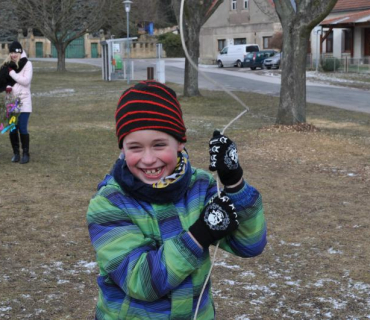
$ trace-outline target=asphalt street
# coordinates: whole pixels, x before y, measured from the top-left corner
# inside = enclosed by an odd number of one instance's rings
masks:
[[[253,71],[249,71],[233,68],[224,68],[220,69],[215,66],[200,66],[199,87],[204,89],[215,90],[222,90],[222,89],[203,77],[202,72],[212,78],[215,82],[220,83],[228,89],[234,91],[239,91],[252,92],[276,96],[280,96],[280,77],[274,77],[255,74]],[[329,85],[313,83],[307,81],[307,101],[311,103],[315,103],[349,110],[370,113],[370,91]],[[165,60],[165,81],[180,84],[184,84],[184,78],[185,58],[170,58]],[[156,67],[157,59],[134,59],[134,80],[141,80],[147,79],[147,67]],[[102,64],[101,59],[66,59],[66,62],[75,63],[85,63],[101,67]],[[33,60],[43,60],[56,61],[56,59],[30,59]]]

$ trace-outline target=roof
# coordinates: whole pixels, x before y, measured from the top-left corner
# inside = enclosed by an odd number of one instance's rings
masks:
[[[322,25],[341,28],[349,25],[360,24],[369,24],[370,22],[370,9],[368,10],[367,10],[355,13],[343,15],[340,16],[335,18],[327,19],[321,22],[320,25]]]
[[[350,11],[354,11],[365,10],[370,9],[370,0],[338,0],[337,4],[335,6],[332,11],[333,13],[337,12]]]

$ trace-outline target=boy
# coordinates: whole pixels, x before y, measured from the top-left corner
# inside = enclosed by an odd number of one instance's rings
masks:
[[[216,130],[210,142],[210,170],[216,171],[225,188],[218,198],[216,183],[212,176],[203,170],[192,168],[185,150],[186,131],[179,102],[174,91],[162,84],[154,81],[147,81],[138,84],[125,91],[119,100],[115,116],[118,141],[123,157],[117,161],[111,172],[98,186],[98,191],[92,199],[87,212],[87,218],[90,237],[95,250],[100,271],[98,279],[99,295],[96,310],[96,319],[193,319],[199,296],[210,268],[209,246],[220,241],[220,248],[242,257],[252,257],[261,253],[266,243],[266,230],[261,197],[258,191],[244,182],[235,144]],[[197,319],[202,320],[215,319],[215,314],[210,283],[208,283],[200,303]]]

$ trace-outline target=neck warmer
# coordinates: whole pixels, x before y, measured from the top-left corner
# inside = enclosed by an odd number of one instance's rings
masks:
[[[128,168],[125,159],[118,159],[113,168],[111,174],[124,191],[130,195],[135,199],[151,203],[163,204],[165,203],[176,202],[182,198],[187,190],[190,183],[192,172],[191,166],[187,154],[184,150],[182,153],[178,152],[178,159],[176,168],[172,174],[151,185],[143,182],[135,177]]]
[[[18,65],[18,66],[12,61],[2,66],[1,70],[0,71],[0,92],[5,91],[5,90],[7,86],[11,86],[13,87],[16,82],[9,74],[9,72],[8,68],[14,69],[13,70],[17,73],[18,73],[23,69],[26,64],[28,60],[25,56],[19,60]]]

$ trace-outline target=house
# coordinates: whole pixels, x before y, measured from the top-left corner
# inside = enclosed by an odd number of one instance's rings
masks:
[[[200,33],[200,63],[209,64],[214,62],[218,53],[224,46],[235,44],[244,44],[255,43],[259,45],[261,49],[270,49],[269,42],[275,33],[281,31],[281,24],[275,11],[270,8],[266,8],[266,4],[258,4],[253,0],[224,0],[215,11],[203,26]]]
[[[321,54],[330,55],[340,59],[347,57],[358,59],[366,59],[370,58],[370,0],[338,0],[337,4],[327,18],[319,24],[322,28],[320,46],[320,50],[314,49],[312,52],[320,51]]]
[[[269,3],[257,0],[225,0],[216,10],[200,30],[200,63],[210,64],[215,62],[218,53],[224,46],[232,44],[257,43],[261,49],[271,49],[269,42],[274,34],[282,30],[281,25],[276,13],[267,7]],[[350,57],[360,59],[370,58],[370,0],[338,0],[336,6],[324,21],[312,31],[309,51],[314,61],[319,53],[340,58]]]

